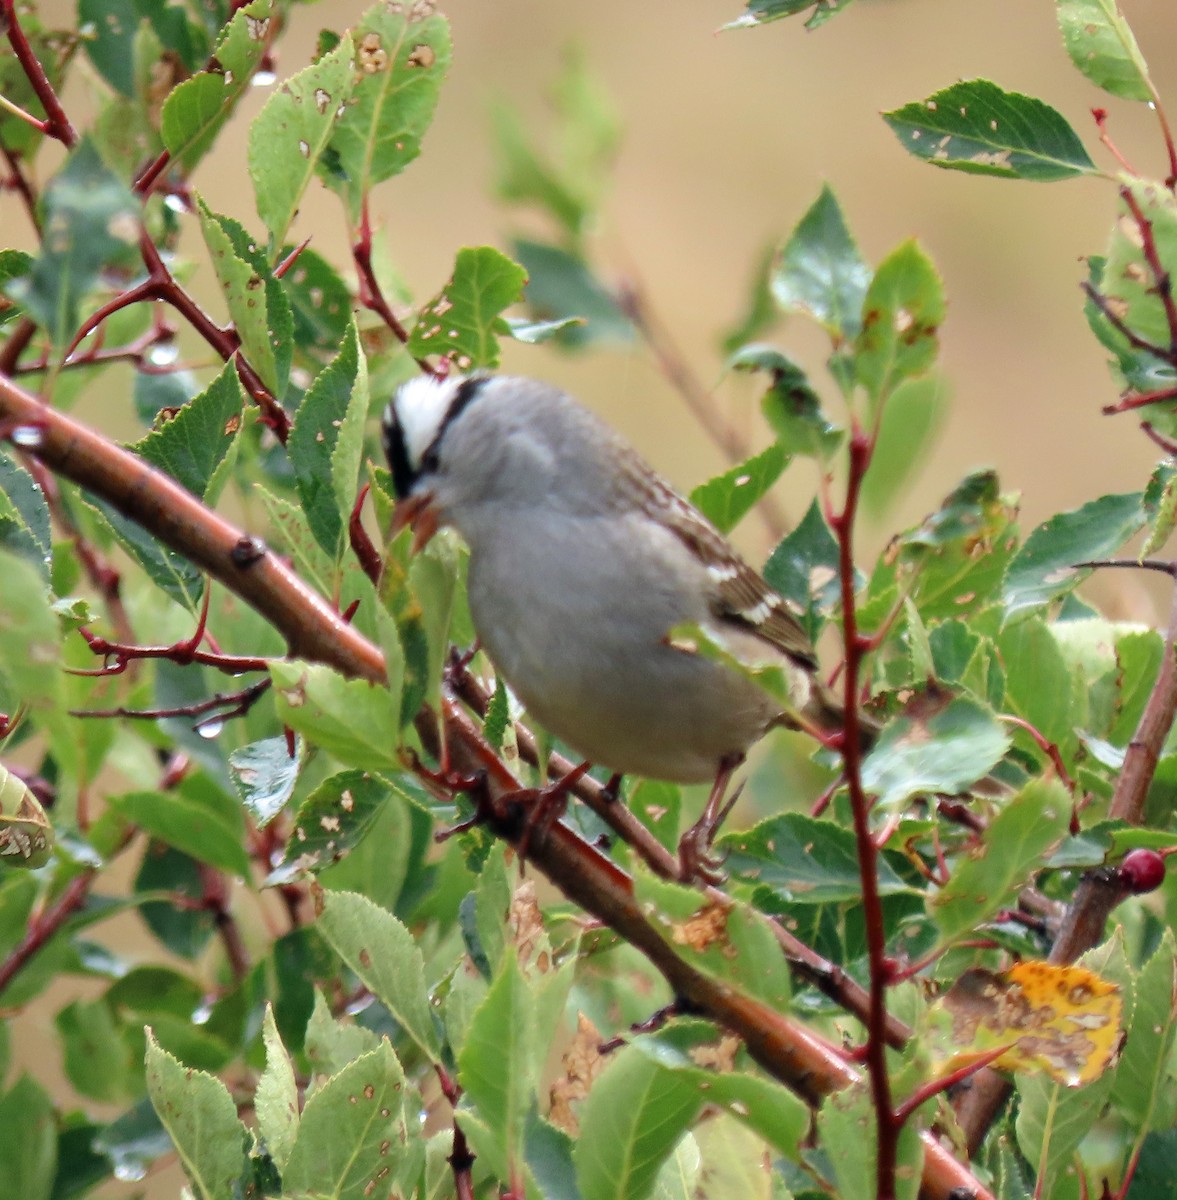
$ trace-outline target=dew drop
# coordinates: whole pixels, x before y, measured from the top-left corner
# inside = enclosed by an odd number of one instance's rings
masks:
[[[121,1181],[131,1183],[138,1182],[144,1179],[147,1173],[146,1166],[139,1162],[123,1160],[116,1163],[113,1172],[115,1178]]]
[[[43,431],[36,426],[18,426],[11,431],[10,439],[13,444],[25,448],[36,448],[42,445],[43,437]]]
[[[211,1004],[205,1003],[197,1007],[190,1017],[191,1023],[195,1025],[204,1025],[211,1017],[213,1012],[213,1008]]]
[[[171,341],[152,344],[147,353],[148,361],[154,365],[170,365],[178,359],[180,349]]]
[[[164,199],[165,206],[171,211],[178,213],[187,213],[188,207],[184,200],[179,196],[174,194],[167,194]]]
[[[251,85],[254,87],[263,87],[272,86],[276,81],[276,73],[266,70],[259,70],[251,77]]]
[[[224,726],[223,720],[219,718],[214,718],[196,725],[196,732],[203,738],[207,740],[212,740],[218,737],[222,733]]]

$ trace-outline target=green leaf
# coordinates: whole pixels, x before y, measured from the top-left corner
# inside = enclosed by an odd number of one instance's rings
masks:
[[[935,712],[920,711],[923,706],[916,700],[913,714],[903,714],[887,724],[862,765],[863,788],[877,796],[881,807],[897,807],[912,796],[923,794],[959,794],[986,775],[1002,758],[1010,746],[1010,735],[987,707],[967,697],[957,697]]]
[[[376,1049],[382,1039],[373,1032],[350,1021],[336,1020],[331,1014],[330,1007],[317,987],[314,992],[314,1004],[312,1014],[307,1025],[304,1048],[308,1059],[316,1073],[322,1075],[335,1075],[350,1062]]]
[[[572,1152],[582,1200],[635,1200],[647,1196],[661,1167],[699,1111],[703,1101],[695,1082],[683,1073],[667,1070],[633,1047],[627,1047],[618,1052],[600,1079],[593,1086],[581,1110],[580,1135]]]
[[[253,74],[268,48],[274,11],[274,0],[252,0],[235,12],[218,39],[214,52],[218,69],[199,72],[173,89],[165,100],[160,119],[160,131],[163,141],[173,160],[189,172],[208,151],[238,101],[250,86]]]
[[[87,502],[109,527],[121,546],[146,573],[152,582],[178,603],[195,613],[198,609],[205,585],[203,573],[185,557],[172,550],[145,531],[141,525],[95,495],[88,495]]]
[[[213,505],[225,482],[235,454],[238,434],[243,424],[242,409],[244,398],[234,363],[229,361],[205,391],[181,407],[177,413],[130,448],[154,466],[170,475],[197,497]]]
[[[1049,625],[1038,615],[1004,627],[996,643],[1006,668],[1006,704],[1015,713],[1031,723],[1044,737],[1060,746],[1065,754],[1073,747],[1076,728],[1084,727],[1086,714],[1076,711],[1078,687],[1086,694],[1087,687],[1080,684],[1065,660],[1053,625]]]
[[[95,1151],[107,1156],[120,1178],[141,1179],[156,1160],[172,1151],[172,1142],[154,1109],[149,1097],[143,1096],[141,1100],[100,1132],[94,1140]]]
[[[1151,1132],[1143,1140],[1139,1157],[1125,1200],[1177,1200],[1177,1130],[1170,1129],[1162,1132]]]
[[[411,933],[400,921],[365,898],[354,893],[325,892],[317,928],[349,967],[391,1012],[407,1034],[431,1061],[439,1062],[439,1039],[425,981],[423,956]]]
[[[281,280],[293,312],[294,342],[301,354],[316,352],[315,358],[333,357],[344,343],[351,323],[351,293],[335,267],[312,248],[305,247]],[[279,257],[285,259],[295,248],[286,246]]]
[[[232,752],[229,757],[230,775],[244,806],[259,828],[263,828],[282,811],[290,799],[302,768],[302,755],[297,745],[292,755],[286,736],[281,735],[251,743]]]
[[[32,564],[8,551],[0,551],[0,577],[4,579],[3,602],[0,606],[0,671],[22,703],[30,706],[34,716],[41,715],[48,721],[54,721],[64,708],[64,693],[60,659],[62,636],[58,620],[51,607],[43,578]]]
[[[718,844],[728,855],[725,869],[744,882],[763,885],[787,902],[812,905],[858,900],[861,895],[861,879],[855,835],[850,831],[794,812],[765,820],[752,829],[724,836]],[[885,854],[878,860],[880,895],[907,894],[915,890],[896,874]]]
[[[229,822],[222,811],[174,791],[164,792],[143,791],[108,797],[107,803],[131,822],[165,843],[194,857],[244,879],[249,877],[250,863],[242,844],[244,833],[241,821]]]
[[[380,1194],[402,1195],[401,1182],[419,1168],[424,1149],[415,1127],[412,1133],[404,1112],[406,1085],[404,1073],[390,1044],[383,1040],[375,1049],[352,1062],[316,1090],[307,1101],[289,1161],[281,1176],[284,1194],[336,1197],[340,1200],[362,1200],[380,1190]]]
[[[1177,949],[1172,930],[1166,930],[1158,946],[1132,982],[1134,999],[1112,1093],[1112,1101],[1118,1111],[1130,1121],[1134,1129],[1144,1131],[1160,1128],[1171,1123],[1173,1116],[1172,1081],[1168,1065],[1177,1025]]]
[[[23,1074],[0,1100],[0,1129],[4,1130],[5,1157],[4,1170],[0,1178],[0,1200],[49,1200],[52,1193],[57,1163],[57,1134],[54,1107],[49,1097],[29,1075]]]
[[[1138,101],[1148,101],[1154,98],[1147,66],[1130,27],[1120,12],[1115,0],[1059,0],[1057,14],[1065,46],[1075,66],[1096,85],[1115,96]]]
[[[348,104],[340,114],[330,138],[329,151],[320,164],[328,183],[342,192],[353,229],[359,226],[362,208],[373,186],[401,172],[419,154],[421,141],[432,120],[439,93],[451,56],[448,20],[428,6],[392,7],[381,3],[369,9],[351,31],[355,49],[356,80]]]
[[[804,312],[824,327],[837,344],[853,339],[860,331],[863,304],[871,278],[870,269],[863,260],[849,231],[837,200],[828,186],[823,186],[821,194],[798,224],[783,248],[770,281],[771,290],[778,304],[786,310]]]
[[[419,359],[435,354],[451,359],[462,372],[478,368],[498,366],[500,321],[502,311],[519,300],[528,275],[523,268],[491,246],[459,249],[452,277],[440,294],[422,308],[407,344],[408,352]]]
[[[566,317],[555,320],[540,321],[508,317],[504,319],[506,333],[515,340],[525,344],[541,344],[585,323],[581,317]]]
[[[907,151],[937,166],[969,172],[1038,181],[1052,181],[1096,172],[1096,168],[1070,125],[1057,111],[1036,98],[1005,90],[985,79],[956,83],[926,98],[882,115]]]
[[[1173,368],[1166,358],[1170,335],[1167,312],[1154,271],[1144,253],[1144,236],[1133,206],[1140,211],[1163,269],[1171,272],[1177,260],[1177,201],[1161,182],[1136,179],[1127,182],[1121,192],[1119,217],[1113,225],[1106,258],[1097,285],[1108,307],[1126,329],[1158,349],[1155,354],[1129,345],[1118,328],[1100,338],[1127,361],[1125,374],[1131,386],[1147,390],[1151,384],[1161,387],[1173,384]],[[1164,407],[1154,406],[1149,415],[1165,412]]]
[[[146,1056],[147,1090],[156,1111],[173,1142],[197,1200],[222,1200],[232,1194],[247,1171],[246,1156],[250,1136],[237,1117],[236,1106],[224,1085],[211,1075],[185,1067],[157,1043],[154,1035],[149,1029]]]
[[[1069,592],[1085,577],[1073,568],[1075,563],[1103,559],[1113,554],[1145,524],[1140,493],[1103,496],[1072,511],[1056,515],[1036,528],[1027,538],[1010,563],[1004,586],[1004,602],[1007,621],[1044,606]]]
[[[263,1025],[263,1038],[266,1055],[266,1066],[258,1081],[255,1096],[255,1108],[259,1127],[265,1140],[266,1147],[280,1172],[285,1172],[299,1132],[299,1102],[298,1089],[290,1056],[282,1042],[274,1017],[272,1006],[267,1003]]]
[[[337,357],[316,378],[300,404],[287,446],[306,520],[322,549],[337,562],[347,545],[347,523],[355,501],[364,423],[368,406],[367,361],[360,348],[358,331],[352,322]]]
[[[281,283],[273,275],[264,256],[246,230],[234,219],[216,214],[198,197],[198,207],[203,235],[232,320],[241,341],[244,354],[273,395],[280,399],[286,391],[292,358],[293,317]]]
[[[793,531],[780,542],[769,557],[763,572],[765,580],[783,596],[802,609],[802,623],[811,639],[815,640],[828,614],[835,610],[840,601],[839,556],[838,546],[823,517],[819,501],[815,499]]]
[[[79,1093],[95,1100],[109,1102],[124,1098],[130,1082],[132,1065],[128,1048],[122,1037],[122,1029],[106,999],[91,1001],[74,1001],[58,1012],[54,1021],[64,1049],[64,1065],[71,1084]]]
[[[324,665],[295,661],[271,661],[270,674],[274,681],[276,714],[280,721],[347,764],[364,770],[399,769],[401,765],[397,753],[397,703],[385,687],[362,680],[346,678]]]
[[[595,275],[583,259],[563,248],[525,239],[514,239],[511,244],[511,254],[527,273],[525,300],[537,318],[568,325],[556,338],[559,343],[569,347],[582,348],[597,342],[628,342],[634,338],[634,328],[610,291]]]
[[[139,907],[140,916],[157,939],[173,953],[183,958],[195,959],[202,953],[215,933],[215,915],[198,904],[204,894],[204,882],[200,866],[193,858],[159,841],[153,840],[147,846],[134,886],[135,895],[165,891],[177,897],[191,902],[191,908],[170,901],[142,902]]]
[[[1032,781],[1010,799],[985,831],[983,844],[957,862],[950,879],[939,892],[930,897],[929,910],[938,927],[942,943],[948,943],[966,933],[970,933],[1012,900],[1016,893],[1040,867],[1047,851],[1065,836],[1072,811],[1071,799],[1058,779]]]
[[[4,298],[3,294],[9,290],[9,285],[14,281],[22,279],[31,273],[35,261],[31,255],[22,251],[4,248],[0,253],[0,329],[21,314],[22,310],[18,303]],[[4,140],[1,131],[0,140]]]
[[[63,168],[47,183],[42,204],[45,236],[30,273],[8,283],[8,291],[37,323],[44,327],[55,347],[64,348],[81,324],[81,307],[105,267],[125,257],[138,241],[140,208],[124,183],[104,165],[92,142],[84,138],[67,158]]]
[[[321,870],[345,857],[365,835],[392,793],[384,780],[353,770],[332,776],[317,787],[299,808],[286,848],[283,864],[276,873],[283,880],[288,874]],[[271,885],[278,881],[272,873],[267,882]]]
[[[790,456],[780,442],[768,446],[765,450],[694,489],[690,494],[689,500],[723,533],[730,532],[754,505],[759,502],[779,478],[790,461]]]
[[[840,1196],[869,1196],[876,1191],[877,1136],[873,1097],[868,1083],[860,1082],[836,1092],[824,1100],[817,1119],[817,1129],[821,1145],[827,1150]],[[923,1148],[913,1122],[908,1121],[900,1133],[898,1141],[895,1197],[899,1200],[915,1200],[920,1190],[923,1159]]]
[[[350,33],[345,33],[337,46],[314,63],[279,85],[250,127],[248,154],[249,171],[255,187],[258,214],[270,233],[273,247],[283,243],[303,196],[332,137],[336,123],[347,107],[353,88],[354,45]]]
[[[720,30],[726,30],[758,26],[801,13],[813,7],[813,12],[806,24],[806,29],[814,29],[849,6],[852,0],[748,0],[745,13],[722,26]]]
[[[855,375],[876,405],[887,399],[899,384],[927,372],[938,352],[938,329],[946,314],[942,284],[931,261],[914,241],[908,241],[892,252],[879,266],[863,300],[861,329],[857,336],[854,353]]]
[[[729,358],[729,366],[735,370],[764,370],[771,374],[773,383],[762,399],[761,408],[766,420],[786,450],[791,454],[803,454],[823,462],[828,461],[843,440],[844,432],[828,421],[821,409],[819,397],[810,385],[804,371],[782,352],[770,346],[755,344],[743,347]]]
[[[32,563],[47,577],[52,554],[52,542],[48,507],[42,490],[30,474],[9,454],[0,452],[0,547],[7,549]]]
[[[470,1022],[458,1060],[460,1082],[464,1092],[491,1133],[494,1148],[490,1153],[491,1168],[501,1180],[518,1177],[524,1156],[524,1142],[528,1117],[535,1102],[538,1073],[547,1042],[536,1038],[536,1000],[513,952],[504,956],[498,974]]]
[[[1092,1083],[1080,1088],[1066,1088],[1043,1075],[1021,1074],[1015,1079],[1019,1105],[1014,1127],[1018,1144],[1026,1159],[1040,1169],[1037,1176],[1035,1194],[1045,1197],[1053,1195],[1055,1186],[1069,1169],[1077,1148],[1099,1119],[1116,1073],[1109,1070]]]

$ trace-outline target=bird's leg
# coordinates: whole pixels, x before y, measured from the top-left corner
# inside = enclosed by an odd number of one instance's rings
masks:
[[[679,843],[679,870],[681,881],[688,883],[698,880],[715,885],[722,881],[721,862],[711,852],[712,842],[717,831],[738,799],[742,788],[737,788],[725,804],[724,796],[733,773],[745,759],[743,753],[736,753],[721,759],[711,791],[701,816],[682,836]]]

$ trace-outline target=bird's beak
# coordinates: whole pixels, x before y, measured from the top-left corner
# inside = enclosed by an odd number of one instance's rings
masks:
[[[405,527],[412,528],[414,535],[411,548],[411,553],[416,554],[422,550],[436,533],[439,526],[438,514],[433,505],[433,496],[429,491],[402,498],[395,506],[391,530],[391,537],[395,537]]]

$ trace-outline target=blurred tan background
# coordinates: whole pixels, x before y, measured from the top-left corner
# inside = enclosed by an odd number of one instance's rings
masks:
[[[1074,71],[1060,43],[1051,0],[863,0],[813,34],[795,19],[759,29],[714,33],[741,10],[741,0],[563,0],[441,0],[453,28],[455,61],[422,156],[403,176],[380,187],[374,208],[400,269],[421,300],[447,279],[458,246],[505,243],[522,222],[493,201],[494,158],[488,109],[494,97],[511,101],[541,130],[551,118],[547,95],[567,44],[578,44],[611,93],[626,133],[597,246],[607,274],[638,279],[694,370],[708,386],[720,379],[718,336],[742,312],[753,267],[765,245],[786,235],[827,181],[834,188],[864,253],[873,263],[906,237],[917,235],[943,274],[949,302],[941,365],[952,398],[945,426],[914,488],[871,541],[917,520],[971,468],[996,465],[1006,489],[1020,491],[1027,525],[1098,495],[1142,487],[1157,455],[1129,418],[1099,415],[1116,391],[1081,312],[1082,256],[1103,250],[1114,211],[1114,187],[1100,180],[1031,185],[936,170],[908,156],[878,114],[963,79],[981,76],[1043,98],[1069,118],[1102,168],[1115,169],[1096,139],[1089,108],[1107,107],[1114,139],[1141,171],[1164,175],[1165,159],[1155,120],[1145,108],[1105,97]],[[508,345],[505,367],[559,381],[619,426],[684,490],[724,465],[719,453],[689,417],[640,343],[572,357],[548,349]],[[239,197],[250,193],[244,153],[248,120],[270,93],[256,88],[194,182],[213,204],[261,227]],[[1177,67],[1168,51],[1177,32],[1177,10],[1165,0],[1123,0],[1159,89],[1177,107]],[[308,62],[319,25],[341,28],[367,6],[350,1],[295,7],[277,69],[288,75]],[[346,261],[345,229],[338,200],[315,183],[294,229],[334,261]],[[795,320],[775,339],[805,365],[837,411],[821,367],[826,348],[809,326]],[[1112,611],[1150,618],[1152,605],[1140,582],[1121,573],[1102,595]],[[812,471],[798,463],[782,486],[785,506],[797,515],[814,491]],[[50,1019],[30,1012],[23,1023],[25,1061],[42,1057]],[[717,393],[743,420],[757,394],[754,386],[728,384]],[[142,1184],[153,1199],[179,1195],[181,1176],[172,1167]],[[1,193],[0,229],[26,237],[18,200]],[[65,98],[81,124],[89,88],[79,80]],[[768,549],[754,521],[738,537],[757,558]],[[222,318],[207,281],[201,294]],[[48,21],[66,5],[42,5]],[[200,253],[194,219],[188,249]],[[764,431],[749,424],[755,445]]]

